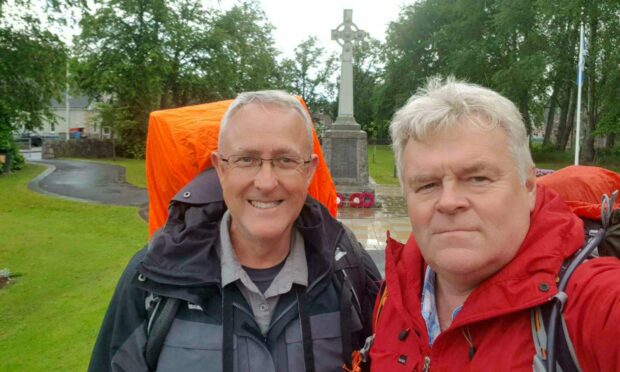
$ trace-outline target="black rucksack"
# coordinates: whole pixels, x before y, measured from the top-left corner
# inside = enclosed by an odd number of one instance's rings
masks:
[[[340,299],[340,323],[341,327],[343,359],[347,367],[352,370],[352,362],[353,345],[350,332],[352,319],[351,308],[355,309],[360,319],[364,320],[362,305],[360,297],[365,291],[374,291],[375,296],[379,290],[380,276],[376,281],[368,280],[364,260],[369,260],[370,256],[361,254],[360,249],[364,249],[355,237],[352,231],[346,226],[342,225],[347,236],[351,243],[357,242],[358,247],[347,244],[337,246],[335,254],[335,262],[336,266],[334,283],[341,294]],[[146,330],[147,338],[145,352],[145,357],[148,368],[152,371],[156,370],[160,353],[165,339],[169,331],[180,305],[184,301],[179,299],[170,297],[164,297],[149,293],[145,301],[148,321]],[[368,335],[371,331],[371,323],[366,324],[362,320],[364,331]],[[381,275],[377,272],[374,276]]]

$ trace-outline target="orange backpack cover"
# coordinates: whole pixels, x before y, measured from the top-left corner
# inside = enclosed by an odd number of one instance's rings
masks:
[[[574,213],[581,217],[597,220],[601,219],[601,197],[605,194],[611,196],[612,191],[620,189],[620,174],[614,172],[603,168],[592,166],[568,166],[552,173],[541,177],[537,179],[537,183],[543,185],[556,191]],[[616,203],[615,208],[620,207],[620,203]]]
[[[168,206],[170,201],[179,190],[203,170],[212,166],[210,158],[211,151],[216,151],[220,122],[232,100],[216,102],[173,109],[155,111],[150,114],[146,150],[146,172],[149,201],[149,236],[164,225],[168,215]],[[313,150],[318,156],[318,165],[307,192],[326,207],[334,217],[337,212],[336,189],[322,152],[316,133],[313,128],[314,144]],[[303,106],[307,108],[302,99],[298,97]]]

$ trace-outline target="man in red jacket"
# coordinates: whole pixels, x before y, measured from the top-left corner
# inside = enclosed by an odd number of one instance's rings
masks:
[[[389,238],[386,250],[386,297],[378,300],[375,310],[375,339],[370,354],[373,371],[470,370],[532,370],[533,359],[536,353],[531,331],[531,310],[550,301],[557,292],[556,278],[563,262],[583,245],[583,224],[565,205],[555,192],[536,185],[534,164],[530,153],[526,130],[519,111],[512,102],[495,92],[479,86],[456,81],[433,79],[396,113],[390,126],[395,157],[412,227],[412,235],[405,245]],[[581,369],[591,371],[620,370],[620,264],[616,258],[599,258],[581,265],[573,274],[567,288],[568,300],[564,309],[564,317]]]

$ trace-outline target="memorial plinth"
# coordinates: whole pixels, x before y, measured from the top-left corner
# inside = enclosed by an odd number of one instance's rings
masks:
[[[332,39],[337,41],[342,46],[341,63],[341,75],[339,91],[338,117],[332,126],[324,132],[322,140],[324,155],[335,183],[337,192],[343,196],[348,202],[352,194],[354,198],[357,193],[370,193],[374,202],[374,190],[369,186],[367,151],[367,135],[356,121],[354,116],[353,99],[353,42],[361,40],[366,33],[358,29],[352,21],[352,10],[345,9],[343,23],[332,31]]]

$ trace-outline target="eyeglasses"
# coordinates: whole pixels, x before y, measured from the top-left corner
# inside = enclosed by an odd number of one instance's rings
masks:
[[[220,160],[227,163],[229,167],[252,174],[256,174],[261,168],[264,161],[269,161],[273,167],[275,172],[280,175],[289,175],[295,172],[300,172],[307,164],[311,163],[311,160],[304,160],[300,157],[288,155],[271,158],[262,158],[254,156],[242,155],[232,155],[225,159],[222,154],[218,154]]]

